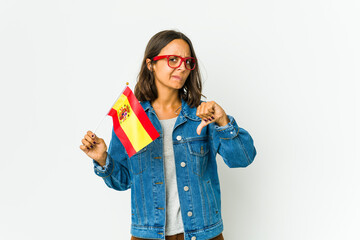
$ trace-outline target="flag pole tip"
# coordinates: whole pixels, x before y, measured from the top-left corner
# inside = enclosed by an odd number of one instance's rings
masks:
[[[126,85],[129,85],[129,82],[126,82]]]

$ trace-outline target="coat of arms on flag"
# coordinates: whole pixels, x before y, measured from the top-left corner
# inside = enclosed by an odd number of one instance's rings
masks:
[[[120,123],[126,120],[128,116],[129,117],[130,116],[130,112],[129,105],[125,105],[119,109],[118,112],[119,119]]]
[[[129,157],[130,157],[143,148],[149,144],[159,136],[159,134],[153,125],[140,104],[131,90],[128,86],[127,86],[121,95],[117,100],[107,115],[112,116],[113,120],[113,124],[115,133],[124,146],[127,152]]]

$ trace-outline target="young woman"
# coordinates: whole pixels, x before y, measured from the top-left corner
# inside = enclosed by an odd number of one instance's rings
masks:
[[[150,120],[161,136],[130,158],[129,158],[123,146],[113,131],[108,151],[103,139],[88,131],[84,138],[80,147],[93,161],[95,173],[103,179],[108,187],[121,191],[131,188],[131,215],[132,219],[131,232],[133,240],[144,239],[152,239],[219,240],[224,239],[222,234],[223,228],[221,213],[221,206],[220,187],[215,156],[218,152],[230,168],[245,167],[252,163],[256,154],[256,150],[251,137],[247,131],[239,127],[233,117],[226,114],[223,108],[213,101],[205,102],[200,100],[202,87],[201,79],[194,49],[190,40],[182,33],[170,30],[159,32],[151,38],[146,48],[143,61],[134,93],[141,104]]]

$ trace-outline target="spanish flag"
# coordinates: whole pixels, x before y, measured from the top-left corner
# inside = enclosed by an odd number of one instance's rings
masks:
[[[127,152],[129,157],[133,156],[137,152],[149,144],[159,136],[159,134],[153,125],[140,104],[131,90],[127,85],[126,87],[121,95],[117,100],[107,115],[112,116],[113,120],[113,124],[115,133],[124,146]]]

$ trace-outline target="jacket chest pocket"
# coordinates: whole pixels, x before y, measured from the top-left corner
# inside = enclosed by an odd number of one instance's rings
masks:
[[[189,143],[188,141],[188,146],[190,154],[190,157],[192,168],[193,173],[199,176],[203,175],[206,168],[208,159],[209,151],[209,146],[207,141],[190,141]]]
[[[131,157],[129,161],[130,163],[130,171],[135,175],[140,174],[145,171],[147,166],[147,162],[149,159],[149,150],[147,150],[147,147],[145,147]]]

